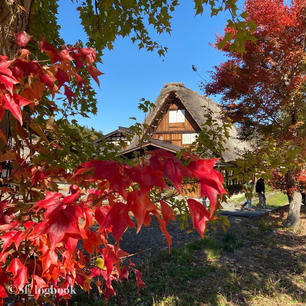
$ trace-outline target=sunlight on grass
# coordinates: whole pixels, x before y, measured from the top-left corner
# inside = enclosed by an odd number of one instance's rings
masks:
[[[176,305],[177,303],[177,297],[173,296],[168,296],[163,298],[157,302],[153,302],[153,305],[151,306],[169,306]]]
[[[280,192],[277,192],[277,193],[273,195],[269,198],[267,200],[267,204],[268,206],[277,207],[285,205],[289,204],[288,203],[288,199],[287,195],[284,194]]]
[[[292,306],[301,306],[305,305],[289,296],[290,295],[284,294],[278,294],[278,295],[271,298],[271,296],[258,295],[253,297],[249,305],[252,306],[277,306],[281,305]]]
[[[268,207],[278,207],[283,206],[288,204],[288,200],[287,195],[279,191],[268,191],[266,194],[266,202]],[[244,194],[239,194],[241,195],[235,195],[229,198],[227,202],[232,203],[239,205],[243,204],[245,202],[245,198]],[[257,194],[254,193],[254,195],[252,201],[252,205],[255,206],[258,204],[258,199]]]

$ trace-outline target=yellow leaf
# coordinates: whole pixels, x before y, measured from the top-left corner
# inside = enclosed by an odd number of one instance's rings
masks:
[[[106,270],[105,263],[103,258],[97,258],[95,262],[95,265],[99,268],[105,271]]]

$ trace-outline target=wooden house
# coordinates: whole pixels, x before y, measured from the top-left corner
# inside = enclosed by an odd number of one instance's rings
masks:
[[[200,95],[196,92],[185,87],[183,83],[172,83],[164,85],[155,103],[155,107],[150,110],[144,121],[146,128],[143,129],[141,136],[134,136],[129,146],[119,154],[132,158],[135,152],[142,154],[148,151],[160,148],[173,153],[179,152],[183,148],[187,148],[196,140],[197,136],[205,125],[207,130],[207,114],[209,113],[214,118],[214,125],[208,127],[210,129],[215,129],[223,124],[222,117],[222,109],[218,104],[204,96]],[[221,164],[225,166],[228,163],[234,162],[241,154],[250,149],[250,144],[239,139],[239,133],[237,127],[232,125],[229,130],[229,138],[225,138],[223,145],[224,149],[220,155]],[[228,185],[233,185],[236,183],[230,180],[230,173],[223,170]],[[197,191],[192,195],[197,196]]]
[[[105,143],[110,143],[114,145],[115,146],[121,146],[121,142],[123,142],[125,143],[125,147],[122,149],[127,149],[130,144],[130,138],[133,133],[129,130],[131,129],[125,127],[119,126],[118,129],[115,130],[107,134],[103,135],[103,139],[97,139],[95,142],[96,146],[97,145]]]

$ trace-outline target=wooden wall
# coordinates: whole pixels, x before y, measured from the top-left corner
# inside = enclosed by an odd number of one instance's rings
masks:
[[[199,128],[189,113],[178,99],[170,102],[167,110],[163,113],[159,114],[159,121],[156,128],[154,129],[152,134],[152,138],[168,141],[174,144],[182,147],[187,146],[182,144],[182,133],[192,133],[199,132]],[[177,110],[179,109],[185,110],[185,122],[181,123],[169,123],[169,110]]]
[[[187,147],[191,145],[182,145],[182,133],[195,133],[200,132],[200,129],[192,117],[177,97],[171,95],[166,102],[167,104],[164,108],[156,117],[151,128],[152,133],[151,138],[168,141],[174,144],[183,147]],[[194,181],[190,181],[188,182],[184,182],[182,188],[182,194],[186,196],[191,197],[200,198],[200,186],[198,182]],[[185,121],[182,123],[169,123],[169,110],[185,110]]]
[[[198,182],[194,181],[195,182],[183,182],[182,187],[182,195],[190,197],[199,198],[200,198],[200,184]]]

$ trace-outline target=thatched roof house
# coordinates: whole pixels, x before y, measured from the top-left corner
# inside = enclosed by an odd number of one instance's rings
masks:
[[[146,128],[144,128],[141,136],[134,136],[128,148],[121,152],[121,155],[131,156],[133,152],[146,149],[162,148],[174,153],[185,147],[187,147],[194,141],[196,136],[203,128],[206,124],[206,129],[215,129],[224,124],[222,120],[223,116],[221,107],[210,99],[197,93],[185,87],[183,83],[171,83],[165,85],[162,89],[155,103],[155,107],[151,109],[144,121]],[[220,154],[224,162],[233,161],[237,159],[243,153],[251,149],[250,143],[240,140],[237,127],[232,125],[229,130],[229,138],[225,139],[223,146],[224,150]],[[214,126],[207,126],[207,114],[210,113],[213,119]]]

